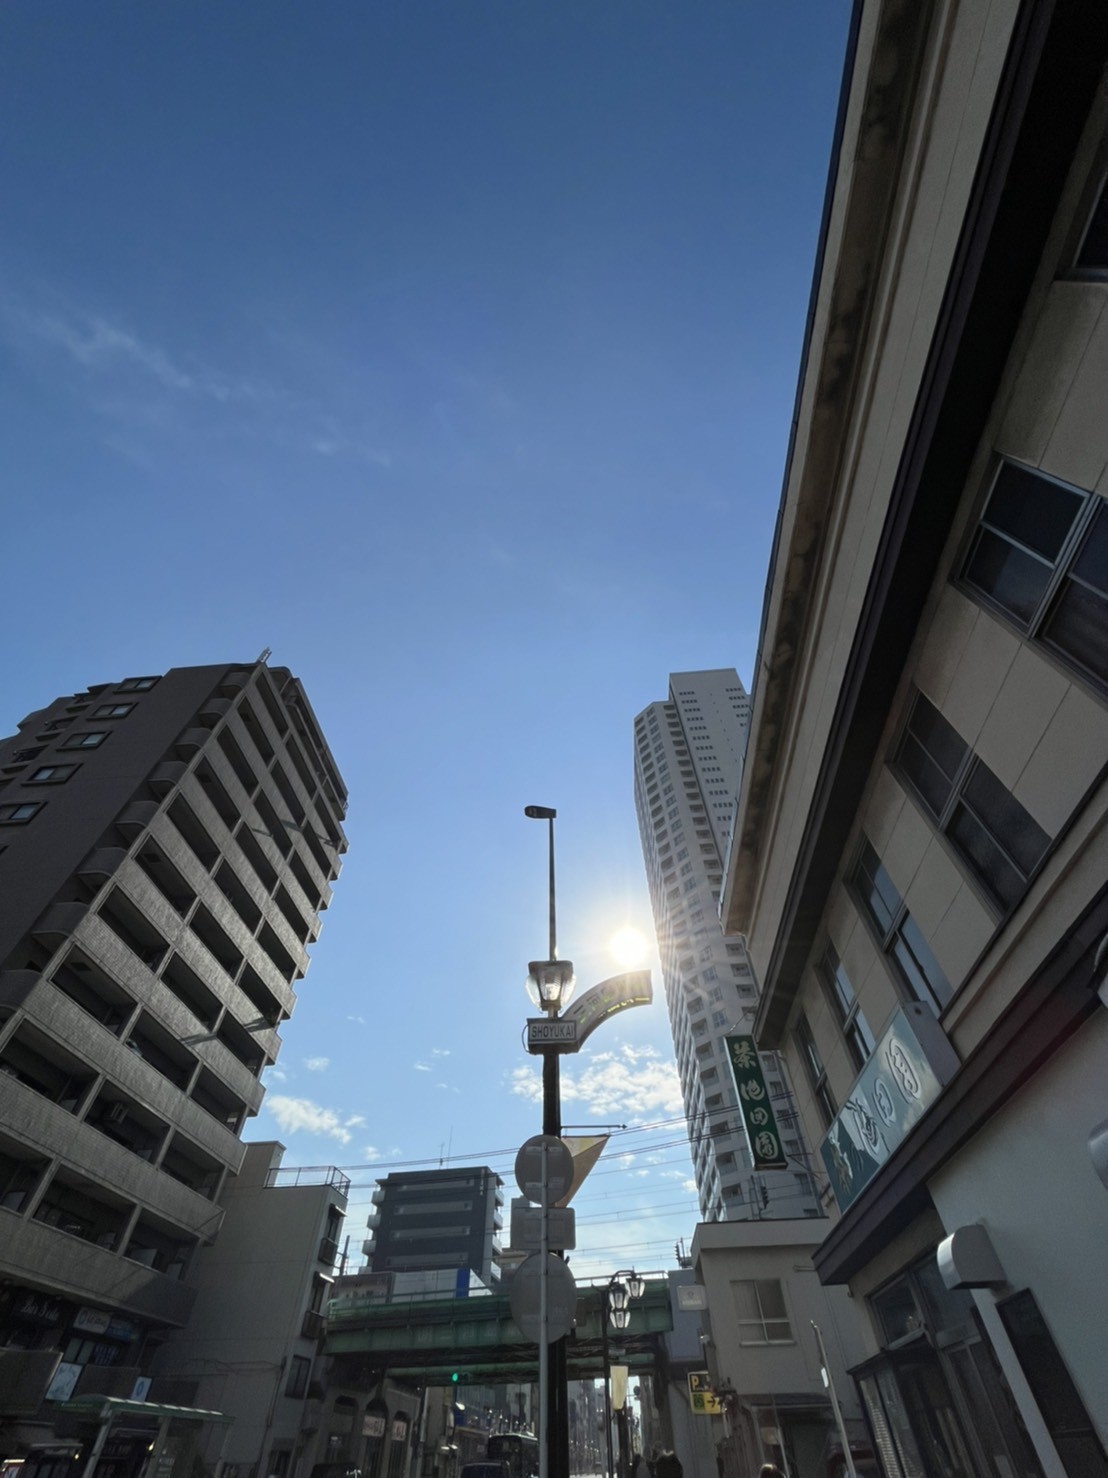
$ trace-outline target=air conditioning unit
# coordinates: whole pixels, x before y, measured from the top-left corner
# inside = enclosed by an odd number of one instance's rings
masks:
[[[113,1102],[109,1107],[106,1116],[106,1121],[110,1123],[120,1125],[126,1122],[129,1112],[127,1105],[121,1102]]]

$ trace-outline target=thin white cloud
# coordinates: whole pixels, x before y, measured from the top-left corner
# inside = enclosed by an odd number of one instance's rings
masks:
[[[682,1183],[682,1189],[691,1194],[697,1194],[697,1185],[695,1179],[691,1178],[687,1178]]]
[[[137,371],[169,392],[213,400],[220,403],[269,401],[276,397],[272,388],[245,379],[226,376],[200,363],[185,364],[174,359],[168,351],[100,315],[75,309],[53,310],[16,307],[8,303],[5,316],[27,337],[62,351],[77,365],[99,374],[126,369]]]
[[[346,1020],[353,1023],[361,1025],[367,1025],[367,1020],[362,1015],[347,1015]]]
[[[265,1105],[282,1129],[288,1132],[302,1132],[330,1137],[343,1144],[349,1143],[352,1136],[348,1127],[354,1120],[345,1118],[334,1110],[322,1106],[309,1099],[278,1095],[270,1095],[265,1101]]]
[[[431,1049],[431,1055],[434,1057],[447,1057],[451,1055],[451,1049],[445,1049],[436,1047]]]
[[[330,1066],[330,1059],[325,1056],[315,1056],[304,1059],[304,1065],[306,1069],[312,1072],[324,1072]]]
[[[431,1072],[432,1070],[429,1065],[421,1062],[417,1062],[412,1065],[416,1071],[425,1072]]]
[[[362,1153],[365,1160],[370,1161],[378,1160],[381,1156],[381,1152],[375,1145],[366,1145],[363,1149]]]
[[[633,1121],[656,1115],[673,1115],[682,1112],[683,1104],[675,1063],[662,1060],[655,1049],[623,1045],[614,1051],[598,1054],[579,1072],[563,1070],[561,1088],[562,1103],[577,1102],[589,1113],[603,1119]],[[511,1073],[510,1084],[512,1093],[533,1102],[542,1101],[542,1086],[540,1073],[529,1067],[519,1067]]]

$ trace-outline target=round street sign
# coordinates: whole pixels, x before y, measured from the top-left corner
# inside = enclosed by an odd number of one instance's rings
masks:
[[[525,1142],[518,1152],[515,1163],[515,1175],[520,1193],[528,1200],[541,1205],[554,1205],[569,1193],[573,1182],[574,1166],[572,1153],[563,1140],[554,1136],[536,1135]],[[546,1196],[544,1202],[543,1189],[543,1170],[544,1148],[546,1161]]]
[[[509,1302],[513,1318],[528,1341],[539,1343],[541,1338],[540,1302],[541,1298],[542,1253],[532,1253],[524,1261],[513,1276],[509,1290]],[[577,1298],[575,1279],[567,1264],[553,1253],[547,1253],[548,1302],[547,1339],[549,1344],[568,1335],[575,1319]]]

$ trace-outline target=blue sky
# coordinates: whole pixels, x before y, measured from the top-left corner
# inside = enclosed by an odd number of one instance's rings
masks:
[[[736,665],[748,685],[787,437],[848,21],[847,0],[324,0],[161,0],[158,5],[12,0],[0,10],[0,410],[6,554],[2,732],[60,691],[180,664],[251,659],[267,646],[303,679],[350,789],[349,856],[253,1137],[281,1137],[290,1163],[356,1165],[354,1243],[376,1169],[453,1154],[510,1172],[511,1151],[540,1125],[521,1044],[526,961],[545,952],[545,828],[522,817],[528,802],[558,807],[560,942],[584,986],[615,971],[605,941],[623,923],[650,924],[631,793],[631,721],[677,670]],[[607,1024],[565,1069],[566,1123],[653,1125],[619,1137],[579,1198],[578,1270],[665,1266],[696,1220],[665,1011],[660,1002]]]

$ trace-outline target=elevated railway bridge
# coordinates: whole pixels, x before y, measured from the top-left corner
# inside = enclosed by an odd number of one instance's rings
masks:
[[[346,1368],[345,1379],[361,1384],[388,1376],[432,1386],[449,1383],[455,1371],[461,1384],[535,1382],[538,1371],[538,1346],[527,1341],[512,1317],[507,1294],[487,1293],[462,1298],[354,1303],[333,1300],[328,1310],[322,1353],[341,1359]],[[631,1375],[651,1375],[658,1390],[666,1377],[665,1336],[673,1327],[668,1281],[663,1277],[647,1278],[643,1297],[629,1305],[630,1320],[626,1330],[608,1333],[609,1360],[629,1367]],[[576,1321],[567,1342],[569,1380],[603,1379],[604,1372],[605,1284],[579,1286]]]

